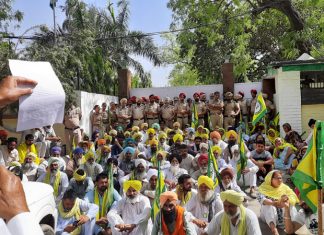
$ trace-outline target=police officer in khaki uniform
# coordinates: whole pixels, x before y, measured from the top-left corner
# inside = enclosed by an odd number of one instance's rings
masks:
[[[251,92],[252,99],[251,99],[249,103],[248,101],[248,110],[250,118],[249,122],[250,121],[252,121],[255,109],[255,108],[257,101],[257,90],[253,89],[249,92]]]
[[[107,108],[107,103],[103,102],[105,103],[102,103],[101,111],[102,119],[102,130],[103,132],[107,132],[107,131],[109,127],[109,114]]]
[[[180,125],[180,129],[184,128],[187,123],[188,125],[188,116],[190,113],[190,109],[188,104],[185,100],[186,96],[184,93],[180,93],[179,96],[179,101],[176,103],[175,108],[175,112],[177,116],[177,121]]]
[[[210,120],[212,127],[212,129],[215,129],[217,127],[223,128],[223,115],[224,103],[221,99],[220,101],[220,92],[216,91],[213,95],[214,95],[212,100],[211,98],[208,105],[208,107],[210,114]]]
[[[224,106],[224,128],[227,132],[229,126],[235,127],[235,120],[236,116],[240,114],[240,108],[238,103],[234,101],[233,93],[229,92],[227,92],[226,91],[224,101],[225,99]]]
[[[109,123],[109,128],[112,128],[115,124],[117,121],[117,116],[116,112],[117,108],[117,104],[113,103],[115,102],[110,102],[110,106],[108,114],[109,114],[109,119],[108,117]]]
[[[143,122],[144,124],[145,112],[145,105],[142,104],[142,99],[138,97],[137,99],[136,97],[136,105],[135,103],[132,107],[132,110],[133,126],[136,126],[140,127]]]
[[[65,126],[65,131],[66,151],[68,153],[70,153],[72,149],[73,142],[75,146],[80,142],[82,137],[81,134],[80,125],[80,121],[82,117],[82,113],[80,108],[76,106],[72,103],[68,109],[65,114],[63,123]]]
[[[166,126],[171,129],[173,126],[173,124],[175,116],[175,108],[172,104],[171,106],[171,99],[168,97],[167,96],[164,100],[164,104],[161,108],[161,113],[162,119],[165,123]]]
[[[196,92],[193,96],[194,100],[194,101],[193,105],[195,105],[197,109],[198,117],[198,125],[200,125],[204,126],[205,122],[204,117],[206,113],[207,109],[206,108],[206,104],[202,101],[200,101],[200,94]],[[193,111],[193,106],[192,109]]]
[[[126,98],[122,98],[120,101],[120,106],[117,108],[116,113],[118,123],[123,127],[123,130],[125,130],[130,123],[131,115],[131,110],[127,105],[127,100]]]
[[[96,131],[100,131],[102,127],[101,128],[102,120],[102,113],[100,111],[100,107],[99,105],[95,105],[93,111],[91,115],[90,120],[92,127],[92,133]]]
[[[151,127],[153,123],[159,123],[159,117],[160,109],[159,104],[158,104],[155,102],[156,98],[153,94],[149,96],[149,102],[146,106],[145,110],[145,114],[147,122],[149,125],[149,127]]]

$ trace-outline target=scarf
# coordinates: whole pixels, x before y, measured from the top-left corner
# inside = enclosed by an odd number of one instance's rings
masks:
[[[181,206],[182,206],[186,205],[189,200],[190,200],[192,196],[192,192],[190,191],[186,193],[188,194],[184,195],[184,194],[183,190],[182,190],[180,185],[177,185],[176,188],[176,192],[180,201]]]
[[[184,229],[184,210],[185,212],[184,208],[180,207],[181,206],[176,206],[176,214],[175,227],[173,232],[171,233],[170,233],[163,217],[162,211],[160,215],[161,217],[162,215],[162,231],[164,235],[185,235],[186,233],[186,231]]]
[[[77,198],[75,201],[73,208],[70,211],[66,212],[64,210],[62,201],[61,200],[58,206],[58,211],[60,216],[64,219],[69,219],[73,217],[75,217],[76,221],[77,219],[78,221],[81,214],[80,206],[79,205],[80,201],[78,200],[81,200]],[[81,232],[81,226],[79,226],[74,230],[72,231],[71,235],[79,235]]]
[[[60,170],[58,170],[55,176],[55,178],[53,186],[54,192],[54,196],[57,197],[58,195],[59,187],[61,179],[61,175]],[[49,170],[46,174],[44,183],[49,184],[51,184],[50,180],[51,178],[51,173]]]
[[[279,137],[279,133],[277,131],[273,129],[269,129],[268,132],[268,133],[267,137],[270,142],[274,145],[275,143],[275,139]],[[271,137],[269,134],[269,132],[273,132],[274,133],[274,137]]]
[[[239,235],[243,235],[246,234],[247,229],[246,226],[246,211],[243,205],[241,205],[239,206],[240,212],[240,220],[241,220],[238,226],[238,233]],[[229,235],[230,233],[230,226],[231,220],[229,216],[224,212],[221,220],[221,235]]]
[[[289,201],[292,206],[294,206],[299,200],[293,190],[289,188],[286,184],[282,183],[278,188],[273,187],[271,184],[271,182],[273,175],[277,170],[272,170],[274,171],[269,172],[265,178],[265,179],[264,183],[261,184],[259,188],[259,192],[266,196],[271,198],[275,200],[280,200],[282,195],[286,195],[289,197]]]
[[[113,194],[107,189],[105,190],[102,201],[101,205],[100,206],[99,193],[96,186],[95,188],[94,191],[94,204],[98,205],[99,206],[99,210],[96,216],[96,220],[98,220],[102,217],[105,217],[111,206],[113,202]]]

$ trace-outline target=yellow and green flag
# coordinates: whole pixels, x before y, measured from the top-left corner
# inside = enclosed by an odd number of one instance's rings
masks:
[[[193,103],[192,116],[192,118],[191,127],[197,129],[198,125],[198,112],[197,105],[194,101]]]
[[[160,195],[164,192],[166,191],[166,186],[165,186],[163,173],[160,169],[160,161],[158,161],[158,178],[156,187],[155,196],[151,211],[151,215],[152,221],[155,221],[156,216],[160,210]]]
[[[313,132],[312,140],[311,140],[304,157],[298,166],[292,177],[293,182],[300,192],[300,196],[303,201],[312,209],[313,213],[317,212],[318,206],[318,190],[323,187],[324,169],[324,122],[316,122]]]
[[[257,100],[253,117],[252,122],[253,126],[254,126],[266,115],[267,111],[267,110],[262,94],[263,93],[259,93]]]
[[[242,130],[240,133],[239,146],[240,154],[240,158],[237,164],[237,180],[239,180],[242,174],[242,170],[247,166],[247,158],[245,152],[245,146],[243,136]]]
[[[208,163],[207,176],[211,178],[212,178],[212,174],[211,165],[212,165],[214,173],[214,186],[216,187],[219,183],[221,179],[220,174],[218,170],[218,165],[217,161],[214,156],[214,155],[211,150],[211,146],[209,144],[208,155]]]

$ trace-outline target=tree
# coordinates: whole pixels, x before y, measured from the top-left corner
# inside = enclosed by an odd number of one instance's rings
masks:
[[[138,74],[136,74],[132,77],[132,81],[131,86],[133,88],[145,88],[152,87],[151,74],[149,73],[145,73],[145,78],[143,79],[142,80]]]
[[[271,61],[296,59],[300,55],[305,52],[309,53],[316,57],[323,55],[324,38],[322,32],[324,19],[323,14],[324,0],[309,1],[297,0],[226,0],[216,1],[206,0],[202,1],[188,0],[169,0],[168,7],[173,11],[173,22],[170,28],[185,28],[177,36],[177,41],[180,46],[180,59],[190,58],[189,66],[198,72],[199,82],[208,83],[221,82],[220,69],[223,62],[228,59],[234,63],[234,71],[237,81],[258,80],[266,73],[267,66]]]

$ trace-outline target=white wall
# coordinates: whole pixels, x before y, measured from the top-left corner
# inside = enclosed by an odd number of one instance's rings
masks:
[[[160,98],[168,97],[172,98],[179,95],[179,93],[184,92],[188,98],[192,98],[193,94],[196,92],[205,92],[208,98],[209,94],[218,91],[223,95],[223,84],[215,84],[213,85],[190,86],[168,87],[164,87],[142,88],[135,88],[131,89],[130,94],[131,96],[142,97],[147,97],[152,94],[156,95],[162,97]],[[245,98],[251,98],[250,90],[253,89],[260,91],[262,87],[262,82],[254,82],[252,83],[234,83],[234,92],[236,93],[242,90],[245,94]]]
[[[282,129],[282,124],[288,123],[293,127],[291,128],[295,130],[301,134],[302,132],[301,109],[301,103],[300,80],[300,71],[295,71],[283,72],[281,67],[275,77],[276,94],[274,99],[277,111],[280,113],[280,127],[281,136],[284,136],[284,133]]]
[[[90,93],[82,91],[77,91],[77,102],[81,109],[83,115],[81,121],[81,128],[83,128],[85,132],[91,136],[90,130],[91,131],[90,119],[90,115],[95,105],[99,105],[101,106],[103,102],[106,102],[108,106],[110,102],[113,102],[118,103],[118,97],[105,95],[101,94]]]

